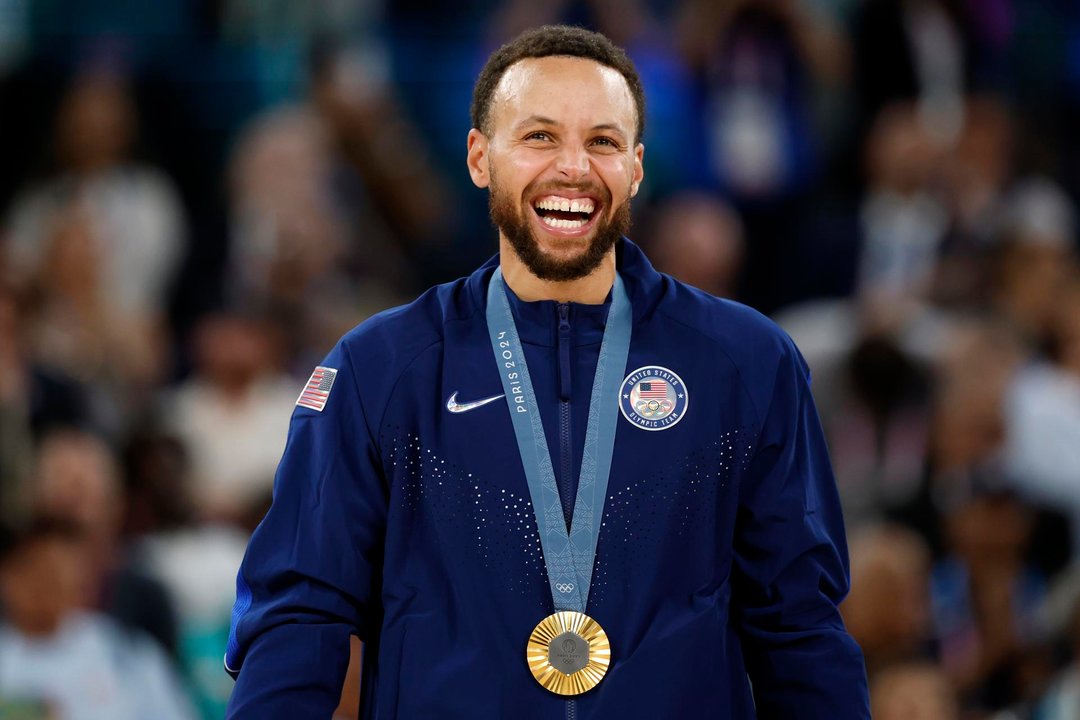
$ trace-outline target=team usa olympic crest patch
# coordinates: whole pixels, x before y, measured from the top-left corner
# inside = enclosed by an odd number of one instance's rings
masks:
[[[669,429],[679,422],[685,415],[688,405],[688,392],[681,378],[671,370],[658,366],[645,366],[631,372],[623,381],[620,391],[620,408],[624,417],[633,424],[645,430],[654,431]]]

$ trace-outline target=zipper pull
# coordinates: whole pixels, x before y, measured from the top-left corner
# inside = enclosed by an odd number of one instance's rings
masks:
[[[569,338],[570,329],[569,316],[570,303],[560,303],[557,305],[559,317],[559,331],[560,339],[565,338]]]

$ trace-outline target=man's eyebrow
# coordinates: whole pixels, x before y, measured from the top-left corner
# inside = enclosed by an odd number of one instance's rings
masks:
[[[595,131],[601,130],[606,131],[612,131],[620,135],[625,136],[626,134],[624,130],[619,125],[612,123],[606,123],[593,126],[592,131]]]
[[[516,129],[523,129],[530,125],[538,124],[552,126],[558,126],[560,123],[548,117],[536,115],[532,115],[524,120],[517,124]]]
[[[516,127],[519,130],[531,125],[537,124],[549,126],[558,126],[562,124],[557,121],[544,116],[536,115],[532,115],[519,123]],[[620,135],[625,137],[626,133],[618,124],[612,123],[602,123],[592,127],[590,131],[612,131]]]

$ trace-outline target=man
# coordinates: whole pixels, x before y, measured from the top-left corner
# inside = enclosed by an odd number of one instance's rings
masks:
[[[270,512],[253,537],[238,579],[238,599],[226,666],[239,676],[229,712],[232,718],[326,718],[337,704],[352,632],[364,641],[360,714],[365,718],[869,718],[862,656],[843,628],[836,606],[847,590],[847,558],[837,498],[802,359],[787,337],[760,315],[660,276],[624,234],[631,201],[642,180],[644,102],[639,78],[626,56],[601,36],[575,28],[547,27],[526,33],[491,56],[475,87],[467,164],[475,185],[488,188],[501,253],[468,278],[432,289],[410,305],[381,314],[348,334],[315,372],[298,401]]]

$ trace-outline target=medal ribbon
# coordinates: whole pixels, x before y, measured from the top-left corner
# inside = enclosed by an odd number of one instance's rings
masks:
[[[586,609],[612,458],[617,423],[620,387],[628,356],[632,323],[631,306],[622,281],[617,272],[592,388],[585,441],[574,512],[568,533],[552,463],[535,394],[507,295],[501,269],[497,268],[489,282],[486,315],[490,338],[506,397],[541,539],[541,545],[556,611],[572,610],[584,613]]]

